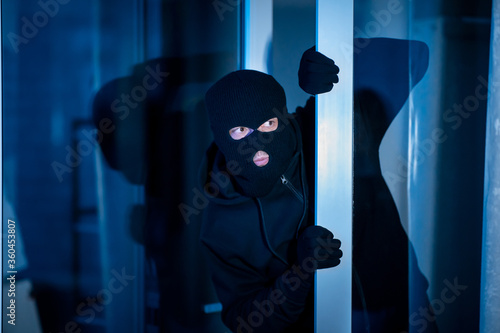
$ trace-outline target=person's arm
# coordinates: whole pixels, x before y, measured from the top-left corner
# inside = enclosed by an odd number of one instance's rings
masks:
[[[288,270],[273,280],[268,280],[243,262],[236,259],[231,262],[221,259],[213,250],[208,249],[208,260],[215,289],[223,306],[222,313],[222,319],[225,325],[234,332],[280,332],[291,325],[297,320],[304,309],[307,297],[313,282],[313,274],[298,270],[299,274],[293,270]]]
[[[339,264],[342,253],[339,240],[333,238],[333,234],[324,228],[317,226],[312,226],[305,229],[298,240],[297,253],[297,262],[286,269],[275,278],[266,277],[255,269],[241,257],[233,255],[229,255],[222,245],[209,245],[205,242],[212,279],[218,296],[223,306],[222,317],[224,324],[234,332],[281,332],[298,320],[305,308],[307,298],[314,281],[314,273],[316,269],[333,267]]]

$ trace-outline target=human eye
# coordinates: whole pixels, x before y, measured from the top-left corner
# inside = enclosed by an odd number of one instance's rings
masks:
[[[229,130],[229,133],[231,137],[235,140],[239,140],[245,137],[251,133],[252,132],[249,128],[241,126],[237,126]]]
[[[278,121],[277,117],[273,118],[272,118],[263,123],[258,129],[259,131],[264,132],[270,132],[276,130],[278,126]]]

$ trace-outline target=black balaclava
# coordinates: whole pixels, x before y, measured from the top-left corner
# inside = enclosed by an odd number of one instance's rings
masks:
[[[205,98],[209,119],[215,142],[225,158],[228,169],[233,175],[242,194],[252,197],[261,197],[267,195],[287,168],[294,154],[297,145],[295,132],[292,126],[286,106],[286,99],[284,91],[280,84],[270,75],[252,70],[240,70],[228,74],[213,85],[206,94]],[[228,130],[240,126],[247,127],[254,130],[251,134],[239,140],[232,139]],[[272,132],[261,132],[257,130],[264,122],[276,117],[278,118],[278,128]],[[265,151],[269,156],[269,162],[264,166],[259,167],[253,161],[254,154],[260,150]]]

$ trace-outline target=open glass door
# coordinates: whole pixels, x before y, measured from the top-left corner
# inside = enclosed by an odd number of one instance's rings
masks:
[[[16,293],[3,289],[2,332],[223,332],[224,328],[215,305],[217,301],[199,247],[200,211],[196,195],[197,173],[204,151],[211,140],[203,103],[204,92],[216,79],[237,68],[239,24],[239,0],[221,9],[216,1],[182,0],[96,0],[86,1],[49,0],[45,1],[5,1],[1,2],[2,54],[2,146],[3,240],[15,239],[15,246],[4,241],[2,251],[4,287],[10,279]]]
[[[398,332],[478,331],[481,252],[481,234],[485,123],[491,1],[459,4],[444,0],[433,3],[382,0],[378,1],[356,1],[354,5],[354,130],[353,295],[353,330],[356,323],[370,324],[364,329],[373,332],[397,331],[380,328],[378,319],[382,309],[396,320]]]

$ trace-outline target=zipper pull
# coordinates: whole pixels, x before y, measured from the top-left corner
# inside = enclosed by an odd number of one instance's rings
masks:
[[[288,181],[285,176],[286,175],[282,175],[281,178],[281,180],[282,184],[286,185],[288,182]]]

